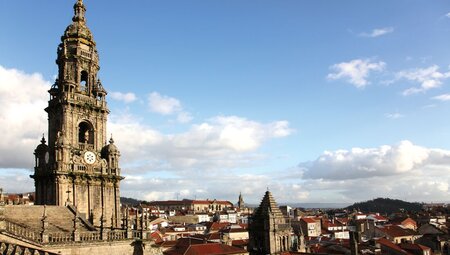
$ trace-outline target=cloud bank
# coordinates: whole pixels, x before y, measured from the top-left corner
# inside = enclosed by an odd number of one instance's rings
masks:
[[[325,193],[330,192],[335,192],[350,201],[380,197],[394,197],[414,201],[447,201],[450,194],[450,151],[440,149],[421,147],[406,140],[394,145],[384,145],[377,148],[353,148],[349,150],[326,151],[314,161],[301,163],[298,167],[301,171],[301,176],[305,181],[305,189],[320,190]]]
[[[36,73],[32,74],[27,74],[21,71],[14,69],[10,69],[0,66],[0,102],[2,102],[0,109],[0,132],[2,136],[0,144],[0,167],[5,168],[31,168],[34,161],[33,152],[41,138],[43,133],[47,133],[47,117],[44,109],[47,105],[48,95],[47,90],[50,88],[51,84],[43,79],[42,75]]]

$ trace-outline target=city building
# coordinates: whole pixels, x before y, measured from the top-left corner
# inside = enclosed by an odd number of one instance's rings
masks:
[[[213,213],[220,212],[224,210],[233,208],[233,204],[229,201],[217,200],[216,199],[212,200],[206,199],[208,200],[198,200],[184,199],[182,200],[175,200],[155,201],[149,202],[148,205],[152,206],[157,207],[161,210],[166,211],[176,210],[177,211],[182,211],[192,213]]]

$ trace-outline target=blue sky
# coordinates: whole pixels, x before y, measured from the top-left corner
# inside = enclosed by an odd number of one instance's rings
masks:
[[[450,3],[446,1],[378,1],[128,1],[101,1],[85,0],[87,23],[93,33],[100,56],[100,77],[108,93],[108,102],[111,110],[109,129],[122,153],[121,165],[126,179],[122,185],[122,195],[144,199],[211,198],[235,200],[241,191],[246,201],[257,203],[268,186],[279,202],[353,202],[381,196],[416,201],[446,201],[450,194],[450,93],[449,89],[450,75]],[[46,91],[57,73],[56,50],[65,27],[71,23],[73,1],[20,1],[0,1],[0,99],[4,106],[0,113],[0,120],[7,124],[0,128],[5,137],[0,144],[0,185],[8,191],[29,191],[34,186],[29,176],[33,158],[32,153],[46,127],[45,105],[47,98]]]

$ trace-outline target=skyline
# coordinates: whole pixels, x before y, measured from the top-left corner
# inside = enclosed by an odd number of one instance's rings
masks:
[[[241,191],[246,202],[257,204],[268,187],[280,203],[336,202],[346,203],[383,197],[429,202],[447,201],[450,196],[450,133],[449,106],[450,50],[446,44],[450,36],[450,3],[443,1],[415,1],[330,2],[326,1],[198,1],[182,2],[138,1],[127,4],[85,0],[87,24],[93,33],[100,56],[100,78],[108,93],[107,99],[111,112],[107,126],[121,152],[121,169],[126,178],[121,184],[122,196],[148,200],[184,198],[226,199],[235,202]],[[0,146],[0,186],[11,192],[28,192],[35,188],[30,176],[33,165],[33,152],[47,128],[45,110],[49,89],[57,74],[56,49],[65,27],[71,23],[73,0],[40,3],[23,1],[4,1],[0,3],[0,25],[4,35],[0,39],[0,98],[3,106],[0,112],[2,139]]]

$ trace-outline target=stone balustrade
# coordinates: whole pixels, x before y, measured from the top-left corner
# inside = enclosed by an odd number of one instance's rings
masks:
[[[107,236],[108,238],[108,240],[120,240],[127,239],[127,234],[126,230],[112,230],[114,231],[110,231]]]
[[[96,241],[101,240],[101,236],[99,232],[83,232],[81,233],[80,234],[80,241]]]
[[[94,149],[94,145],[93,144],[85,143],[79,143],[79,149],[82,150],[92,150]]]
[[[17,237],[41,244],[60,244],[76,242],[88,242],[111,241],[137,239],[146,239],[149,235],[148,230],[138,229],[133,230],[129,228],[117,229],[104,228],[100,227],[100,229],[89,231],[78,229],[77,228],[70,230],[57,230],[49,225],[48,216],[45,211],[42,218],[42,223],[40,227],[32,225],[28,226],[23,226],[25,225],[15,223],[5,218],[3,214],[4,210],[4,206],[0,206],[0,232],[4,232]],[[50,208],[46,210],[54,210],[54,208]],[[23,217],[27,217],[24,213]]]
[[[84,95],[77,94],[67,93],[65,98],[67,98],[69,102],[78,103],[76,104],[83,103],[93,106],[92,107],[106,108],[106,102],[104,101],[98,100],[94,98]]]
[[[5,225],[6,231],[12,234],[29,240],[37,242],[41,242],[42,241],[41,234],[33,231],[27,228],[14,223],[13,222],[5,221],[6,224]]]
[[[64,232],[53,232],[48,234],[49,239],[49,243],[58,243],[69,242],[73,241],[73,237],[72,233]]]
[[[25,239],[40,243],[46,243],[41,240],[49,240],[48,243],[65,243],[74,241],[74,237],[73,233],[60,231],[62,232],[39,233],[31,230],[27,228],[11,222],[5,221],[6,225],[6,229],[5,230],[9,233],[19,237],[25,238]],[[108,231],[106,236],[108,241],[117,240],[124,240],[129,239],[142,238],[142,232],[139,230],[133,230],[131,238],[127,237],[127,230],[111,230],[113,231]],[[102,240],[100,232],[93,231],[91,232],[80,232],[79,235],[80,238],[79,241],[87,242],[92,241],[98,241]],[[43,239],[43,235],[47,237]]]

